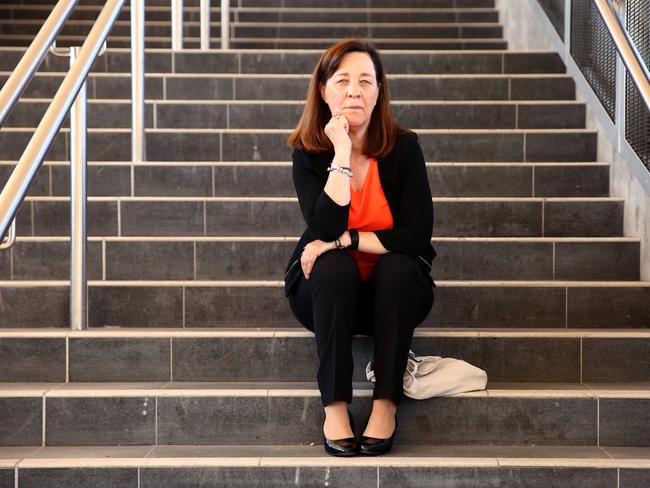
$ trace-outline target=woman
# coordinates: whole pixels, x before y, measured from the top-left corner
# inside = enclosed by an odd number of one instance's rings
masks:
[[[303,115],[288,142],[293,151],[293,180],[307,226],[287,266],[284,289],[293,312],[302,325],[315,334],[320,364],[317,377],[325,414],[323,431],[325,452],[333,455],[378,454],[389,452],[397,425],[396,411],[403,394],[403,376],[414,329],[425,319],[433,304],[433,281],[429,274],[435,251],[431,245],[433,218],[432,200],[423,155],[415,133],[396,124],[392,118],[386,77],[378,53],[369,43],[349,39],[332,46],[322,55],[312,75]],[[351,344],[353,334],[373,335],[375,382],[372,411],[360,441],[356,440],[351,415],[346,405],[351,402],[353,364]]]

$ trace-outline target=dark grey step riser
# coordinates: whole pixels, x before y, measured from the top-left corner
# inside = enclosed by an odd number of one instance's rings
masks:
[[[444,51],[455,50],[459,51],[468,50],[502,50],[507,49],[507,42],[501,41],[428,41],[423,42],[413,41],[406,41],[376,40],[370,39],[378,49],[385,49],[398,50],[402,49],[415,50],[433,50]],[[274,38],[268,39],[261,38],[257,39],[238,40],[233,38],[230,43],[230,49],[253,49],[262,50],[285,49],[325,49],[344,38],[319,39],[315,41],[301,40],[278,41]],[[15,47],[28,46],[32,43],[30,39],[18,39],[0,36],[0,46],[10,46]],[[58,47],[81,46],[85,38],[81,36],[75,36],[56,40]],[[147,41],[147,48],[166,49],[171,48],[171,41],[165,40],[152,39]],[[109,39],[110,46],[114,48],[130,48],[130,41],[126,38]],[[184,49],[197,49],[201,46],[199,38],[189,38],[184,40]],[[209,45],[214,49],[219,49],[221,39],[212,37]]]
[[[2,410],[7,412],[5,426],[0,428],[0,445],[40,445],[42,440],[46,446],[125,445],[277,444],[322,443],[323,407],[319,396],[273,397],[155,397],[142,395],[135,397],[84,398],[14,398],[0,399]],[[469,445],[474,444],[512,445],[621,446],[646,447],[650,445],[650,432],[647,427],[650,399],[582,398],[531,398],[435,397],[425,401],[403,400],[398,413],[399,431],[395,441],[401,444]],[[356,398],[351,411],[357,417],[370,408],[371,398]]]
[[[513,73],[565,73],[565,66],[557,53],[530,53],[526,52],[486,53],[382,53],[385,70],[390,74],[425,74],[454,73],[465,74],[482,73],[486,74]],[[322,52],[288,53],[263,52],[217,52],[186,52],[174,53],[174,73],[271,73],[302,74],[311,73]],[[92,68],[94,72],[114,72],[131,73],[130,53],[125,51],[118,52],[110,51],[97,59]],[[152,52],[145,53],[145,70],[150,73],[172,73],[172,52]],[[0,57],[0,70],[12,72],[22,56],[23,49],[4,51]],[[43,71],[68,71],[69,60],[48,54],[39,69]]]
[[[415,23],[411,26],[369,25],[364,22],[360,25],[350,26],[322,25],[318,23],[304,27],[290,24],[271,26],[243,26],[236,23],[231,25],[230,35],[235,38],[263,37],[296,38],[349,37],[379,38],[424,38],[460,39],[471,38],[502,38],[503,31],[501,26],[419,26]],[[37,21],[33,23],[5,23],[1,26],[0,33],[7,35],[21,34],[26,35],[34,35],[40,30],[41,22]],[[77,23],[68,21],[60,32],[59,36],[87,36],[92,26],[89,22]],[[163,24],[145,24],[145,36],[171,38],[171,23]],[[107,41],[112,45],[111,37],[130,36],[130,25],[121,23],[113,26]],[[184,26],[184,36],[193,37],[200,37],[200,26],[194,24]],[[218,38],[220,34],[220,23],[212,22],[210,27],[213,37]]]
[[[68,381],[76,382],[316,382],[319,362],[314,337],[310,337],[224,338],[70,338],[66,361],[66,340],[62,338],[18,338],[0,339],[0,382],[34,382],[53,383],[66,382],[66,363],[68,367]],[[416,354],[460,358],[486,371],[489,382],[521,382],[618,383],[650,381],[650,373],[643,364],[650,351],[650,338],[628,338],[424,337],[415,335],[411,347]],[[353,340],[354,382],[367,382],[365,366],[373,358],[374,338],[357,335]],[[616,357],[618,361],[603,361],[602,357]],[[254,357],[256,361],[246,361],[247,357]],[[240,367],[245,361],[248,367]]]
[[[426,22],[437,23],[499,23],[499,11],[472,12],[459,9],[451,12],[421,11],[411,12],[407,11],[395,12],[383,12],[370,9],[366,11],[353,11],[341,12],[331,11],[301,12],[294,9],[290,11],[274,12],[262,12],[240,11],[233,14],[238,22],[303,22],[316,23],[320,22],[375,23],[422,23]],[[200,17],[198,13],[188,12],[184,15],[186,20],[199,21]]]
[[[81,486],[85,480],[92,479],[96,486],[111,486],[116,483],[125,488],[171,488],[205,486],[205,480],[209,480],[209,486],[216,488],[284,488],[291,485],[296,478],[305,486],[321,486],[325,479],[332,486],[354,486],[358,488],[378,488],[443,486],[451,479],[463,479],[463,488],[483,488],[488,479],[496,486],[525,486],[529,488],[542,488],[550,485],[563,486],[573,482],[573,486],[608,487],[636,487],[650,484],[650,470],[645,469],[566,467],[510,467],[506,466],[496,467],[471,466],[463,467],[402,467],[392,466],[366,467],[342,467],[334,459],[329,467],[312,467],[302,465],[298,467],[225,467],[209,468],[201,467],[183,468],[173,467],[151,468],[78,468],[70,469],[18,468],[19,488],[30,488],[55,483],[59,486]],[[9,487],[14,487],[14,469],[0,470],[0,479],[6,479]]]
[[[439,280],[639,280],[640,264],[640,246],[638,242],[594,242],[554,243],[442,241],[435,240],[431,243],[438,252],[431,275]],[[105,251],[101,242],[90,242],[88,250],[88,278],[94,280],[174,280],[282,280],[288,258],[296,245],[295,241],[277,242],[166,242],[136,241],[118,242],[110,241],[105,243]],[[0,256],[0,280],[68,280],[70,275],[69,260],[70,251],[68,242],[19,242]]]
[[[389,87],[392,100],[575,100],[575,84],[571,78],[490,78],[486,79],[466,77],[460,78],[409,79],[389,77]],[[170,77],[165,80],[160,76],[146,76],[145,95],[146,99],[193,100],[305,100],[309,82],[307,78],[220,78]],[[88,99],[130,99],[131,81],[128,76],[95,77],[90,75],[87,86]],[[23,98],[52,98],[62,81],[62,77],[51,75],[46,77],[38,76],[32,80],[23,94]],[[0,83],[6,83],[7,77],[1,76]]]
[[[547,162],[580,161],[592,162],[597,160],[597,134],[593,132],[490,132],[425,133],[420,134],[420,141],[425,159],[431,162],[498,162]],[[290,131],[279,133],[253,133],[194,132],[189,131],[153,132],[146,133],[146,161],[291,161],[291,151],[286,144]],[[126,130],[122,132],[89,132],[87,139],[87,161],[131,161],[131,134]],[[4,149],[2,158],[19,160],[32,135],[32,131],[1,131],[0,136],[0,146]],[[58,133],[45,158],[51,160],[69,160],[69,132]]]
[[[230,16],[231,22],[364,22],[399,22],[490,23],[499,23],[499,17],[498,10],[490,11],[476,12],[459,9],[449,12],[442,12],[433,10],[385,12],[370,9],[356,10],[349,10],[341,12],[327,10],[302,12],[293,8],[291,11],[237,11],[231,10]],[[30,20],[34,19],[45,20],[49,14],[50,10],[36,9],[25,7],[8,9],[0,9],[0,19],[21,19]],[[145,21],[158,21],[169,22],[171,17],[171,11],[168,7],[164,9],[147,9],[145,13]],[[75,10],[69,20],[96,20],[100,9],[91,10]],[[200,10],[184,8],[184,22],[200,22]],[[211,7],[211,19],[213,24],[220,19],[220,7]],[[129,21],[130,16],[128,6],[124,7],[117,20]]]
[[[188,164],[171,166],[136,165],[133,170],[135,184],[131,185],[131,170],[130,166],[93,165],[88,167],[88,196],[101,196],[236,197],[241,196],[296,197],[290,166],[197,166]],[[471,166],[428,166],[429,181],[433,197],[609,197],[609,166],[507,166],[489,167]],[[70,196],[70,167],[62,165],[42,166],[31,186],[27,196]],[[4,185],[14,167],[0,164],[0,186]]]
[[[230,4],[231,8],[253,7],[277,8],[281,7],[348,8],[481,8],[495,8],[495,0],[231,0]],[[28,5],[54,5],[56,0],[11,0],[13,4]],[[169,0],[147,0],[146,6],[156,6],[169,7]],[[184,0],[184,7],[200,7],[200,0]],[[104,0],[85,0],[82,5],[104,5]]]
[[[585,104],[489,104],[445,104],[411,105],[394,104],[392,110],[397,122],[414,129],[487,129],[565,129],[585,127]],[[303,104],[211,104],[191,103],[157,104],[147,103],[145,111],[145,120],[147,128],[168,128],[293,129],[301,116],[304,108]],[[90,103],[87,107],[87,126],[93,128],[131,128],[131,104]],[[49,102],[22,102],[17,105],[3,127],[37,127],[49,106]],[[69,128],[68,117],[63,125]]]
[[[507,286],[440,286],[435,289],[435,302],[432,311],[422,324],[426,326],[444,327],[625,328],[647,328],[650,314],[650,287],[595,286],[591,287]],[[260,327],[291,326],[301,328],[291,311],[282,286],[261,287],[253,286],[93,286],[89,290],[89,326],[94,327],[112,326],[135,327]],[[0,326],[5,328],[28,327],[69,327],[69,288],[64,286],[40,287],[4,286],[3,291],[4,308],[0,312]]]
[[[176,201],[154,200],[150,201],[121,201],[118,221],[118,206],[116,201],[91,201],[88,205],[88,236],[294,236],[302,234],[306,226],[297,202],[257,201],[242,202],[214,201]],[[571,201],[440,201],[434,202],[435,222],[433,228],[433,236],[488,237],[617,237],[623,236],[623,201]],[[17,233],[23,236],[69,236],[69,201],[29,201],[20,208],[17,218]]]

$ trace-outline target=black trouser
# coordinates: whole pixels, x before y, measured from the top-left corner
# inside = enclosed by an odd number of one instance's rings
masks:
[[[309,279],[301,278],[289,298],[291,309],[301,324],[314,333],[320,362],[317,377],[323,406],[335,401],[344,400],[350,403],[352,399],[353,360],[351,346],[353,333],[374,336],[374,364],[375,382],[373,398],[390,398],[398,405],[403,395],[403,377],[414,330],[427,316],[433,306],[433,288],[426,278],[416,259],[405,254],[390,252],[381,256],[368,280],[362,281],[356,262],[346,250],[331,250],[317,258]]]

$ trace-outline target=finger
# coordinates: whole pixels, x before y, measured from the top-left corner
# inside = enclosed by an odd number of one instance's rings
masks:
[[[307,267],[307,260],[305,259],[306,260],[301,259],[301,267],[304,275],[307,280],[309,277],[309,273]]]
[[[315,264],[316,257],[309,257],[311,258],[306,262],[307,272],[306,276],[308,280],[309,275],[310,275],[313,268],[314,262]]]

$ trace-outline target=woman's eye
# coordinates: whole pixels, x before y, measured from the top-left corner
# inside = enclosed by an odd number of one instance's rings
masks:
[[[336,82],[339,84],[347,82],[347,80],[343,79],[339,80]]]
[[[362,84],[363,83],[370,85],[372,83],[368,80],[362,80]]]

